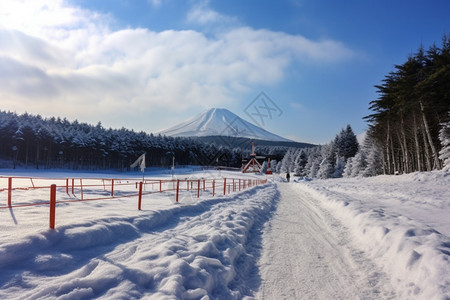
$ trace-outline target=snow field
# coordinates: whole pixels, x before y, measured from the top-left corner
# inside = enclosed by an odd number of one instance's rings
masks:
[[[30,216],[46,214],[47,206],[17,208],[10,210],[0,209],[2,232],[9,232],[0,236],[0,298],[17,299],[88,299],[92,298],[103,299],[203,299],[216,298],[239,299],[252,294],[258,283],[256,267],[261,236],[259,229],[270,216],[278,197],[275,184],[269,183],[243,192],[225,196],[205,197],[196,200],[188,195],[179,205],[167,200],[168,196],[159,194],[143,199],[143,210],[138,212],[135,204],[136,200],[129,198],[64,204],[58,204],[56,230],[47,229],[49,220]],[[35,195],[36,199],[48,195]]]
[[[391,277],[392,285],[397,289],[396,293],[398,298],[439,299],[450,299],[450,256],[449,219],[450,213],[450,175],[444,172],[434,172],[432,173],[416,173],[399,176],[379,176],[371,178],[357,178],[330,180],[302,181],[295,187],[300,191],[306,191],[321,201],[322,205],[347,226],[351,231],[357,246],[361,249]]]

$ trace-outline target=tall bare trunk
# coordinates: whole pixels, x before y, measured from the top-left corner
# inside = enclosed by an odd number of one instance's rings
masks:
[[[392,174],[391,171],[391,161],[389,152],[390,148],[389,142],[390,140],[390,124],[388,120],[387,123],[387,131],[386,140],[386,144],[385,148],[386,152],[387,168],[387,174]],[[385,174],[386,172],[386,168],[384,168]]]
[[[391,136],[390,143],[391,156],[393,160],[393,168],[394,174],[398,174],[397,173],[399,170],[396,160],[396,158],[394,148],[392,137]]]
[[[433,169],[437,169],[440,168],[440,164],[438,154],[432,140],[431,134],[429,129],[428,124],[424,110],[424,107],[422,101],[420,100],[419,102],[422,115],[423,123],[424,123],[425,131],[427,136],[428,142],[432,151],[433,159],[434,160]]]
[[[416,118],[415,112],[413,115],[413,127],[416,152],[417,168],[418,171],[422,171],[422,165],[420,151],[420,146],[418,136],[418,132]]]
[[[422,129],[423,133],[422,134],[424,146],[425,151],[425,155],[424,160],[425,160],[426,168],[427,171],[431,171],[432,169],[432,164],[431,159],[428,142],[427,141],[426,133],[425,133],[424,129]]]
[[[407,144],[406,140],[406,136],[404,123],[403,114],[401,114],[401,139],[400,143],[402,147],[403,154],[404,160],[404,168],[403,168],[406,173],[409,173],[410,171],[410,167],[409,169],[410,163],[410,162]]]

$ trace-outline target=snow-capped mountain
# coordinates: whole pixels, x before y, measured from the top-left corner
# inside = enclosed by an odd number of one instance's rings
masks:
[[[264,129],[254,125],[226,109],[220,108],[213,108],[204,112],[197,116],[163,131],[157,132],[162,135],[184,137],[198,137],[221,136],[253,139],[260,140],[280,142],[293,142],[293,141],[272,133]]]

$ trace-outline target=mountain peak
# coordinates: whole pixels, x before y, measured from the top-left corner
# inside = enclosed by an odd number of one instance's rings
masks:
[[[172,136],[193,137],[219,136],[236,137],[241,137],[253,139],[272,141],[292,142],[290,140],[269,132],[266,130],[246,121],[227,109],[223,108],[212,108],[207,110],[195,117],[158,133],[162,135]]]

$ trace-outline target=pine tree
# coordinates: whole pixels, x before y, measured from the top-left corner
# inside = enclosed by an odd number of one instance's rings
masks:
[[[363,174],[363,172],[367,166],[366,156],[364,152],[364,151],[361,150],[354,156],[352,160],[351,177],[355,177]]]
[[[261,166],[261,174],[265,174],[268,168],[268,162],[266,161],[264,161]]]
[[[334,142],[335,147],[337,155],[343,157],[345,161],[349,158],[354,156],[357,152],[359,148],[359,144],[357,138],[352,129],[350,125],[346,125],[345,131],[343,128],[340,133],[335,137]]]
[[[297,176],[304,176],[306,175],[305,171],[305,167],[307,162],[307,156],[304,150],[302,149],[301,149],[298,154],[295,160],[294,167],[294,174]]]
[[[306,165],[305,166],[305,175],[311,178],[315,178],[319,169],[321,161],[321,157],[320,152],[321,147],[319,145],[318,147],[312,148],[310,153],[309,154]]]
[[[367,177],[379,175],[383,173],[383,167],[382,162],[381,153],[379,149],[376,145],[372,144],[371,146],[363,150],[366,152],[366,166],[364,170],[361,172],[362,176]]]
[[[343,177],[344,170],[346,165],[346,161],[344,157],[342,156],[338,156],[337,155],[335,164],[334,169],[332,176],[334,178],[338,178]],[[347,159],[349,160],[353,157],[351,157]]]
[[[317,177],[323,179],[331,178],[334,172],[335,163],[336,159],[335,158],[335,154],[334,143],[330,143],[330,144],[325,145],[322,147],[321,156],[322,160],[321,160],[317,174]]]
[[[343,177],[348,178],[348,177],[352,177],[352,165],[353,157],[352,157],[348,159],[345,165],[343,173]]]

